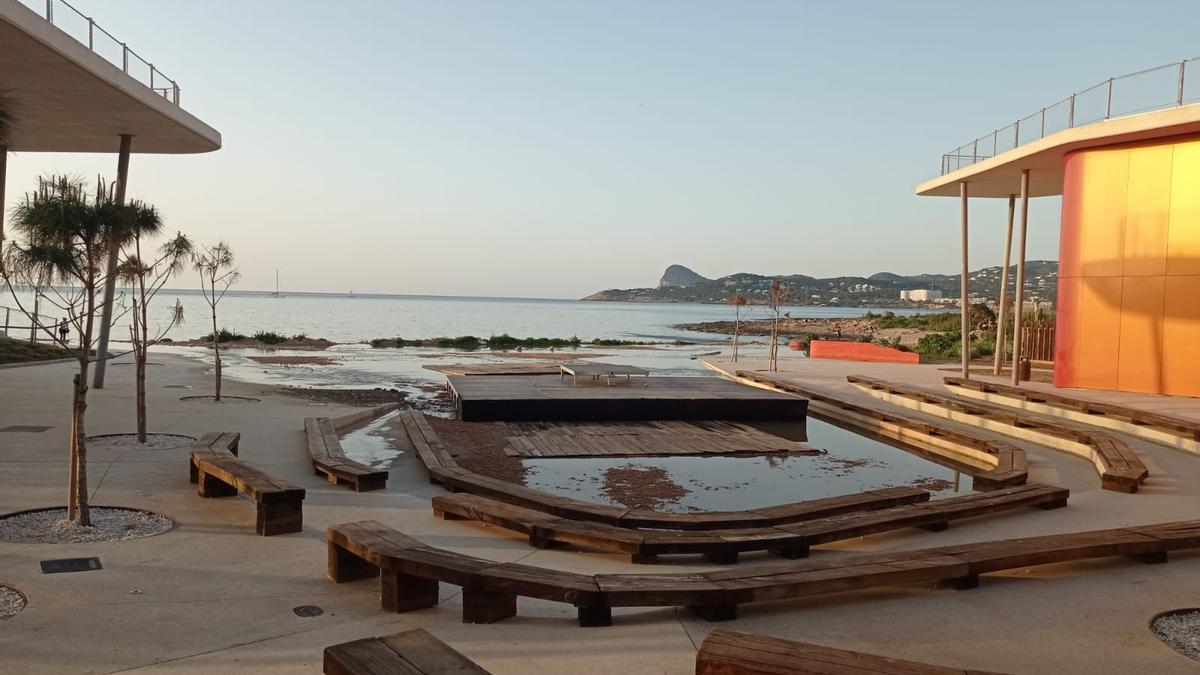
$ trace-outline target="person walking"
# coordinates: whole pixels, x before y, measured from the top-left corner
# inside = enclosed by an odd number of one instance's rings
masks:
[[[63,318],[60,323],[58,329],[61,344],[65,347],[69,346],[67,340],[70,330],[68,318]]]

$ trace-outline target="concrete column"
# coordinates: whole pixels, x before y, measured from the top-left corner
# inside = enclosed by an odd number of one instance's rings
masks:
[[[1008,200],[1008,213],[1003,262],[1001,274],[1001,283],[999,301],[998,317],[993,374],[1000,376],[1004,362],[1004,351],[1007,328],[1006,324],[1007,286],[1007,276],[1010,265],[1016,195],[1010,194]]]
[[[1014,327],[1013,347],[1014,353],[1011,381],[1013,385],[1020,385],[1019,363],[1021,344],[1021,327],[1023,311],[1023,298],[1024,294],[1028,212],[1029,183],[1030,171],[1026,169],[1022,171],[1020,189],[1021,206],[1019,254],[1017,266],[1017,274],[1015,282]]]
[[[962,378],[970,378],[970,367],[969,300],[968,282],[969,272],[968,247],[968,186],[965,181],[960,183],[961,219],[962,267],[961,271],[960,296],[962,371]]]
[[[112,317],[116,282],[116,273],[121,246],[119,241],[114,241],[110,244],[104,300],[101,318],[93,383],[93,388],[100,389],[104,388],[104,383]],[[125,200],[132,136],[124,133],[120,138],[116,192],[116,202],[118,206],[124,206]]]

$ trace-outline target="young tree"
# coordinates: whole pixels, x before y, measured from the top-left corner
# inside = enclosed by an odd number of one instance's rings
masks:
[[[136,413],[138,442],[145,444],[147,432],[146,371],[149,347],[161,341],[170,329],[183,321],[183,307],[177,299],[172,308],[165,326],[157,326],[152,335],[149,320],[148,306],[168,280],[181,271],[193,252],[192,242],[179,232],[158,249],[155,259],[147,260],[142,257],[142,238],[150,238],[162,232],[162,220],[155,206],[133,201],[127,208],[128,215],[132,222],[131,240],[118,271],[120,278],[131,285],[134,298],[130,331],[136,370]]]
[[[41,178],[38,190],[27,195],[13,210],[13,228],[18,236],[5,250],[4,279],[19,304],[14,285],[35,285],[35,280],[48,279],[47,293],[53,303],[65,311],[79,338],[77,355],[79,371],[74,378],[68,518],[79,525],[90,526],[87,480],[87,452],[86,419],[89,365],[100,304],[97,297],[105,282],[107,252],[112,242],[124,242],[128,235],[128,219],[123,208],[117,206],[112,189],[99,180],[95,193],[90,196],[83,181],[62,177]],[[55,326],[38,326],[51,335]]]
[[[795,287],[784,285],[781,279],[774,279],[770,285],[768,300],[768,308],[772,314],[772,322],[768,360],[768,370],[773,372],[778,370],[778,363],[779,327],[782,307],[795,296]]]
[[[212,326],[212,343],[215,361],[215,401],[221,401],[221,365],[217,316],[218,304],[230,288],[240,277],[240,270],[236,267],[232,251],[227,244],[221,242],[212,247],[203,247],[192,255],[193,266],[200,273],[202,293],[211,310]]]
[[[730,301],[734,313],[735,319],[733,342],[732,361],[737,363],[739,356],[739,348],[740,324],[748,304],[747,298],[739,292],[735,292]]]

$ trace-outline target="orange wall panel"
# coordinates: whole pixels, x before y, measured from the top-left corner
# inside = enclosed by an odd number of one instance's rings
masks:
[[[1165,277],[1126,276],[1123,281],[1120,317],[1117,390],[1158,393],[1161,389],[1163,312]]]
[[[1161,393],[1194,396],[1200,395],[1200,275],[1166,277],[1165,290],[1162,367],[1163,385]]]
[[[1125,276],[1160,276],[1166,273],[1168,226],[1172,189],[1173,145],[1144,148],[1130,152],[1123,255]]]
[[[1055,373],[1055,386],[1079,387],[1200,396],[1200,139],[1191,138],[1081,151],[1070,154],[1065,161]]]
[[[1167,275],[1200,275],[1200,140],[1176,146],[1174,156],[1172,176],[1172,193],[1169,217],[1169,225]]]
[[[1083,227],[1079,251],[1082,276],[1090,277],[1103,276],[1122,276],[1124,264],[1123,257],[1129,161],[1129,150],[1101,150],[1088,152],[1085,191],[1081,211]]]

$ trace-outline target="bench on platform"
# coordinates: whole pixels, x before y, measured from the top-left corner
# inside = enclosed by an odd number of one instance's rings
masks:
[[[1119,404],[1075,397],[1063,393],[980,380],[957,377],[944,377],[944,383],[951,390],[993,401],[1015,406],[1034,412],[1063,417],[1074,421],[1107,427],[1195,453],[1200,452],[1200,421],[1154,412]]]
[[[325,477],[330,484],[347,484],[357,492],[384,489],[388,477],[387,471],[374,468],[347,458],[342,447],[332,419],[316,417],[304,419],[304,425],[308,449],[316,475]]]
[[[771,374],[755,371],[740,370],[735,372],[737,380],[805,397],[810,400],[810,413],[818,417],[824,415],[841,422],[883,433],[910,446],[917,440],[923,449],[919,454],[929,454],[932,461],[949,465],[972,477],[972,487],[977,490],[987,490],[1025,484],[1028,474],[1025,451],[1009,443],[973,434],[968,427],[953,428],[908,414],[895,406],[852,399],[836,392],[811,387]]]
[[[691,531],[724,528],[764,527],[796,522],[845,513],[878,509],[927,501],[930,493],[913,487],[894,487],[841,496],[791,503],[745,511],[677,513],[614,506],[581,501],[476,473],[460,467],[422,414],[409,410],[400,417],[419,458],[429,474],[431,482],[441,484],[451,492],[464,492],[570,519],[628,527]]]
[[[325,647],[323,659],[323,671],[325,675],[489,675],[489,671],[482,668],[425,630],[418,628],[386,636],[366,638]]]
[[[1200,520],[993,541],[897,552],[833,556],[697,573],[623,574],[579,574],[514,563],[499,563],[429,546],[377,522],[364,521],[328,527],[328,575],[335,583],[380,576],[382,608],[399,613],[437,605],[440,582],[461,587],[464,623],[489,623],[516,615],[518,595],[576,606],[580,626],[610,626],[612,607],[687,607],[708,621],[734,620],[740,604],[779,600],[878,587],[935,583],[959,589],[975,588],[981,574],[1053,563],[1124,556],[1146,563],[1165,563],[1169,551],[1200,548]]]
[[[1123,440],[1088,425],[1059,418],[1050,418],[1022,410],[972,399],[968,399],[921,387],[890,382],[876,378],[850,374],[847,381],[902,404],[911,405],[922,411],[940,415],[955,421],[972,423],[989,430],[1011,434],[1086,458],[1093,464],[1100,476],[1102,489],[1134,493],[1149,475],[1143,462]]]
[[[779,638],[717,629],[709,633],[697,653],[695,675],[778,675],[782,673],[856,675],[1001,675],[983,671],[939,666],[829,647]]]
[[[296,532],[302,530],[302,504],[306,491],[256,469],[238,458],[237,453],[240,434],[215,432],[205,435],[190,446],[189,469],[189,481],[198,485],[198,495],[208,498],[234,496],[241,493],[254,500],[257,508],[256,533],[266,536]]]
[[[663,554],[702,554],[710,563],[735,564],[741,552],[770,551],[789,558],[807,557],[811,546],[910,527],[939,531],[946,529],[951,521],[1025,507],[1054,508],[1065,506],[1069,495],[1068,489],[1041,485],[1027,485],[990,492],[964,495],[872,511],[841,514],[795,523],[764,527],[681,532],[645,529],[568,519],[476,495],[464,493],[433,497],[432,504],[435,514],[446,519],[474,520],[498,526],[527,535],[532,546],[544,548],[556,543],[630,554],[633,563],[654,563]]]

